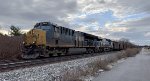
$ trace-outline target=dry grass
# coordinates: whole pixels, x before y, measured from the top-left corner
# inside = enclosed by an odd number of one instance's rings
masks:
[[[80,69],[82,68],[79,68],[76,70],[69,71],[69,70],[64,73],[64,75],[62,75],[61,81],[83,81],[83,80],[79,78],[82,76],[83,70]]]
[[[106,60],[97,59],[97,60],[88,64],[88,68],[89,67],[91,72],[89,73],[92,74],[92,75],[100,69],[107,70],[109,70],[107,66],[109,63],[109,62],[110,61]]]
[[[124,54],[128,57],[132,57],[139,53],[140,51],[140,49],[138,48],[131,48],[133,49],[128,49],[124,52],[127,54]]]
[[[60,81],[83,81],[85,80],[81,79],[82,76],[93,75],[91,76],[95,75],[95,74],[99,69],[110,70],[107,66],[109,63],[105,60],[98,59],[98,60],[91,63],[87,64],[87,67],[83,69],[82,67],[79,67],[73,70],[69,70],[65,71],[64,75],[62,75],[62,77]]]
[[[9,59],[16,59],[19,55],[20,53],[21,55],[21,49],[22,37],[20,36],[15,36],[11,37],[7,36],[0,36],[0,60],[6,59],[4,60]]]
[[[141,50],[137,48],[133,48],[131,49],[127,49],[123,51],[114,57],[108,58],[104,60],[98,59],[97,60],[92,62],[86,65],[89,67],[82,69],[84,68],[78,67],[77,69],[73,70],[67,70],[66,72],[66,69],[64,75],[62,75],[62,77],[60,81],[85,81],[79,78],[83,77],[81,76],[93,75],[101,69],[105,70],[106,71],[110,70],[110,68],[108,66],[109,64],[115,62],[120,59],[123,58],[132,57],[139,53],[140,51]]]

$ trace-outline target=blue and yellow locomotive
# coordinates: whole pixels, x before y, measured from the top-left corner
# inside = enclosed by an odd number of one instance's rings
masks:
[[[104,39],[100,37],[86,33],[67,28],[65,27],[59,26],[50,22],[40,22],[35,25],[34,28],[27,33],[25,34],[24,39],[24,46],[23,51],[22,58],[27,59],[34,59],[42,56],[43,57],[48,57],[56,55],[62,55],[78,53],[95,53],[105,51],[110,51],[116,49],[114,50],[126,49],[125,44],[111,41],[110,39]],[[124,44],[124,47],[120,47],[123,46]]]

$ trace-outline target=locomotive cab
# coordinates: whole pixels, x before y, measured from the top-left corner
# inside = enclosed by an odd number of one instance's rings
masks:
[[[26,46],[33,45],[33,44],[38,46],[39,45],[45,45],[46,43],[46,32],[40,29],[33,29],[29,31],[29,32],[25,34],[24,39],[24,45]]]
[[[31,30],[24,35],[24,45],[22,58],[27,59],[29,59],[34,58],[32,59],[39,57],[39,56],[43,56],[44,55],[46,51],[44,51],[46,46],[50,46],[52,47],[51,41],[53,41],[53,38],[56,37],[55,34],[57,32],[54,32],[55,27],[56,28],[52,23],[48,22],[39,22],[41,23],[37,23],[32,30]]]
[[[56,41],[57,38],[57,42],[58,41],[60,34],[59,26],[58,28],[57,25],[52,24],[54,23],[48,22],[39,22],[41,23],[37,23],[34,27],[34,29],[40,29],[46,32],[46,37],[45,35],[46,39],[46,44],[51,47],[52,47],[56,44],[55,43],[54,41]],[[56,40],[54,40],[54,39],[55,39]]]

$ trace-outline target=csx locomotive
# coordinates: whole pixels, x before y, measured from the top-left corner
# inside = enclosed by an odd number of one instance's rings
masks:
[[[37,23],[32,30],[31,30],[24,35],[24,45],[23,49],[22,58],[27,59],[34,59],[40,57],[48,57],[58,55],[76,54],[90,53],[95,53],[105,51],[120,50],[125,49],[130,46],[130,47],[132,46],[127,43],[114,41],[113,41],[109,39],[103,38],[97,36],[82,32],[71,29],[65,27],[59,26],[50,22],[39,22],[41,23]]]

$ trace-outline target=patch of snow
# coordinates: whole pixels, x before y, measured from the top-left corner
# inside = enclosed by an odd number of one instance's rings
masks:
[[[123,58],[119,60],[118,59],[117,63],[121,63],[125,61],[125,58]]]
[[[101,69],[97,72],[103,72],[105,70]]]
[[[107,67],[109,70],[112,69],[113,66],[110,64],[108,65],[107,66]]]

